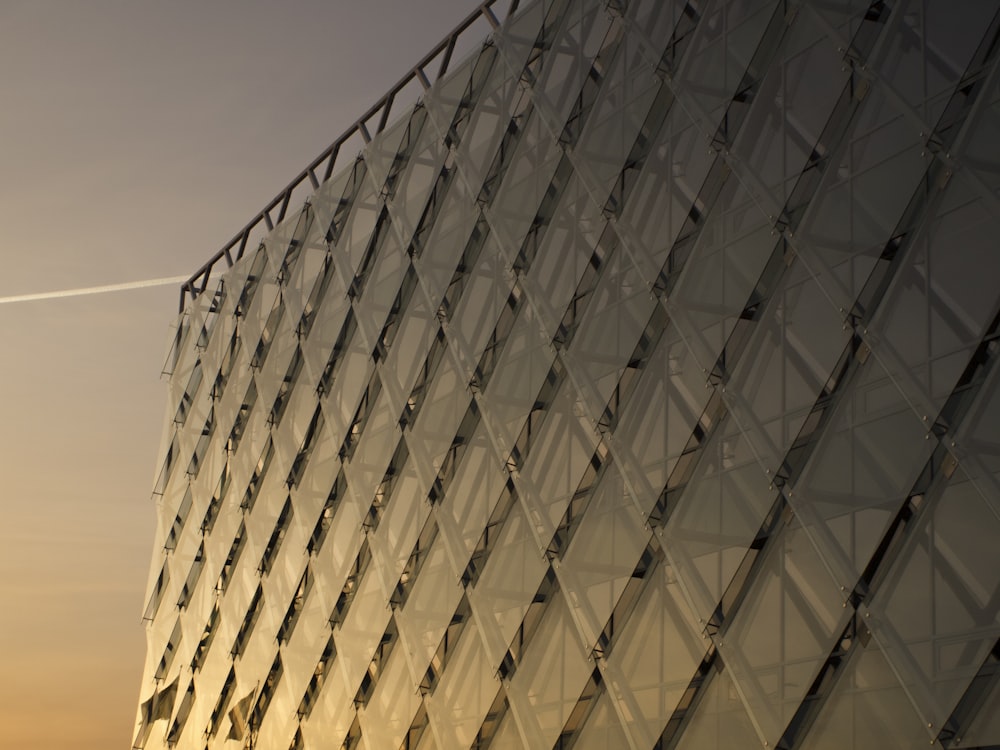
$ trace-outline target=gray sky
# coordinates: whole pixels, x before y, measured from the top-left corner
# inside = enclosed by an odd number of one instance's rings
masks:
[[[0,0],[0,297],[188,274],[196,270],[257,211],[477,4],[474,0],[400,0],[264,2],[228,0],[155,2],[135,0]],[[165,386],[159,379],[169,324],[176,311],[178,288],[174,285],[81,297],[0,304],[0,664],[0,750],[130,747],[145,645],[140,619],[155,521],[150,493],[159,447]]]

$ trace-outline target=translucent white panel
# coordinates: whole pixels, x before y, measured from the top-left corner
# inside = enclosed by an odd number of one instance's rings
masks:
[[[316,213],[316,218],[319,228],[324,234],[330,226],[345,191],[349,194],[353,188],[355,179],[360,173],[355,170],[364,170],[364,163],[357,163],[353,160],[342,160],[341,169],[330,179],[322,183],[310,198],[310,202]]]
[[[475,364],[482,355],[512,288],[512,281],[504,266],[504,261],[500,253],[495,235],[489,234],[475,266],[466,269],[460,301],[454,310],[449,309],[447,332],[450,342],[463,344],[469,360],[463,363],[468,378],[472,377]]]
[[[385,506],[377,529],[371,540],[374,549],[379,551],[382,561],[380,573],[386,585],[386,598],[388,599],[409,556],[417,537],[422,529],[430,508],[425,495],[418,490],[420,483],[412,467],[408,466],[398,472],[393,484],[391,495],[381,501]]]
[[[435,476],[440,468],[445,453],[450,446],[471,398],[467,385],[468,381],[460,373],[450,357],[443,356],[430,384],[426,386],[419,418],[410,428],[410,434],[415,439],[407,441],[412,445],[419,444],[421,452],[431,461]]]
[[[843,64],[843,54],[821,25],[807,12],[794,19],[784,38],[780,59],[770,67],[753,99],[753,103],[731,149],[752,173],[757,184],[766,190],[768,211],[778,212],[785,206],[792,188],[812,157],[814,148],[826,149],[828,144],[820,142],[820,136],[849,78],[848,67]]]
[[[479,207],[470,195],[453,183],[444,196],[436,196],[436,200],[441,201],[438,216],[430,233],[423,236],[422,252],[416,266],[431,304],[436,308],[453,276],[458,262],[479,216]]]
[[[404,246],[408,244],[418,226],[435,183],[439,175],[448,151],[444,146],[436,128],[427,123],[421,130],[405,170],[401,173],[389,204],[392,218]]]
[[[708,132],[714,132],[724,109],[735,92],[773,14],[775,5],[774,0],[757,0],[736,4],[725,4],[712,9],[705,23],[699,24],[690,43],[690,48],[684,57],[678,78],[697,109],[704,113],[701,127]]]
[[[345,621],[334,632],[337,649],[337,662],[340,666],[345,686],[350,690],[356,691],[369,664],[376,647],[380,642],[391,614],[373,560],[358,585]]]
[[[482,76],[483,66],[487,69],[493,57],[493,50],[482,51],[478,48],[456,64],[452,64],[448,72],[425,98],[424,103],[432,120],[435,132],[443,137],[451,126],[457,109],[468,91],[474,72]]]
[[[425,113],[416,110],[408,112],[401,118],[373,137],[363,152],[363,158],[368,168],[369,178],[376,191],[382,190],[398,153],[407,146],[409,141],[419,133],[421,127],[428,126]]]
[[[827,170],[824,182],[797,232],[801,241],[795,243],[800,258],[817,278],[825,292],[839,308],[850,309],[867,280],[926,169],[919,129],[895,110],[878,88],[874,88],[865,98],[850,134],[850,145],[840,152],[839,162]]]
[[[512,711],[518,712],[525,732],[534,747],[552,747],[576,703],[594,666],[582,648],[565,600],[561,595],[555,595],[551,600],[515,674],[507,688]]]
[[[308,232],[298,241],[294,262],[289,269],[284,271],[285,285],[284,293],[287,316],[296,324],[301,320],[306,305],[316,284],[322,277],[327,262],[327,244],[325,238],[326,227],[321,226],[317,220],[315,210],[310,209]]]
[[[404,606],[396,612],[396,618],[400,631],[405,633],[407,645],[413,650],[411,657],[417,670],[425,670],[438,648],[445,630],[450,623],[462,593],[462,587],[449,562],[443,541],[439,535],[427,555]],[[452,674],[448,669],[444,674]]]
[[[334,433],[335,440],[343,441],[356,413],[361,396],[369,382],[374,365],[366,346],[360,335],[356,334],[352,340],[350,348],[343,355],[343,360],[337,367],[331,390],[327,392],[323,401],[324,412],[329,423],[338,428]]]
[[[315,556],[314,568],[316,579],[314,591],[318,606],[323,612],[324,624],[329,617],[345,582],[349,567],[354,561],[361,546],[364,537],[361,526],[362,514],[354,504],[342,501],[331,524],[323,545]]]
[[[767,553],[742,604],[720,637],[720,651],[738,683],[764,737],[773,747],[778,741],[850,618],[854,616],[853,608],[843,606],[844,595],[830,576],[802,528],[794,521],[781,532],[781,537]]]
[[[629,28],[630,35],[639,39],[646,48],[645,54],[653,61],[659,61],[665,46],[670,40],[679,21],[682,17],[686,3],[682,0],[632,0],[627,7],[627,17],[630,23]]]
[[[929,723],[941,728],[1000,636],[1000,551],[995,543],[1000,536],[1000,521],[959,465],[939,500],[931,506],[911,535],[906,548],[893,565],[889,577],[871,599],[872,629],[886,656],[895,667]]]
[[[473,607],[478,612],[488,656],[496,669],[522,621],[548,566],[544,556],[530,530],[530,524],[519,507],[515,505],[502,529],[475,589],[468,594]]]
[[[993,16],[994,8],[973,4],[956,8],[940,0],[930,0],[906,14],[892,38],[887,41],[882,66],[885,82],[929,123],[935,123],[941,110],[928,100],[951,91],[964,72]]]
[[[836,683],[824,706],[802,744],[803,750],[832,750],[847,747],[863,750],[906,750],[929,746],[930,736],[875,642],[871,640],[866,647],[858,646],[843,667],[845,672]]]
[[[846,393],[809,462],[790,499],[810,535],[814,537],[841,585],[849,590],[853,588],[900,504],[910,491],[934,446],[934,441],[928,439],[927,426],[913,412],[872,355],[857,374],[853,389]]]
[[[969,357],[992,319],[1000,296],[991,274],[980,272],[993,263],[993,251],[1000,226],[991,209],[979,199],[971,185],[959,171],[950,182],[937,213],[905,260],[870,327],[879,337],[878,354],[887,346],[893,357],[882,355],[890,374],[920,407],[932,416],[941,408],[967,364]]]
[[[335,248],[340,259],[344,260],[345,268],[352,277],[358,271],[376,226],[377,219],[381,209],[379,198],[369,180],[365,180],[358,190],[348,215],[342,226]]]
[[[580,610],[577,619],[582,625],[584,643],[594,646],[633,572],[650,536],[628,494],[617,466],[612,463],[605,471],[563,558],[560,574],[568,601]]]
[[[306,747],[325,747],[331,745],[335,746],[343,741],[356,717],[354,705],[356,689],[349,689],[342,680],[340,674],[332,674],[324,683],[317,701],[309,718],[301,723],[301,727]],[[339,672],[336,660],[332,666]]]
[[[981,93],[982,103],[970,124],[967,120],[968,130],[964,146],[963,168],[969,169],[995,193],[999,186],[998,179],[1000,166],[997,162],[997,155],[994,145],[1000,137],[1000,82],[994,81],[992,85]]]
[[[378,486],[384,477],[387,467],[401,436],[398,426],[397,415],[393,414],[390,406],[382,391],[364,426],[360,441],[351,461],[345,467],[352,491],[361,503],[370,503]]]
[[[747,356],[742,356],[726,388],[727,401],[767,469],[775,474],[819,396],[830,379],[835,365],[848,346],[852,334],[844,322],[844,316],[825,299],[817,283],[803,273],[800,265],[798,272],[790,271],[784,275],[782,288],[776,292],[747,345]]]
[[[647,53],[634,36],[625,35],[620,42],[605,83],[588,117],[584,132],[573,151],[579,158],[580,168],[587,174],[598,200],[603,200],[610,192],[614,181],[624,166],[652,102],[660,87],[660,82],[647,58]]]
[[[313,447],[305,471],[299,475],[299,483],[296,489],[296,522],[307,526],[310,533],[313,524],[340,469],[341,465],[337,453],[341,445],[334,437],[334,432],[330,425],[324,420],[323,424],[312,440]],[[310,393],[304,389],[297,389],[301,392]]]
[[[734,685],[728,671],[713,672],[708,676],[709,683],[703,688],[704,693],[680,739],[679,746],[694,748],[757,748],[763,745],[756,733]]]
[[[350,306],[346,287],[340,274],[333,267],[327,272],[331,277],[324,295],[317,300],[318,307],[313,312],[313,321],[306,344],[303,348],[304,361],[303,374],[304,379],[314,386],[320,380],[329,359],[331,350],[339,335]]]
[[[996,388],[1000,380],[1000,373],[995,368],[987,376],[980,391],[961,424],[955,428],[956,441],[964,447],[968,455],[973,455],[982,466],[982,473],[972,470],[973,479],[978,483],[987,482],[991,474],[995,479],[1000,471],[1000,389]],[[992,495],[984,485],[983,490],[988,497]]]
[[[284,670],[272,696],[262,725],[256,735],[255,742],[259,747],[276,747],[281,748],[289,746],[297,726],[295,711],[298,704],[298,696],[293,696],[286,681],[287,670]]]
[[[601,49],[611,26],[611,19],[598,0],[585,0],[568,6],[563,19],[562,26],[550,46],[546,47],[541,59],[542,69],[534,86],[537,105],[544,110],[556,134],[560,132],[570,113],[595,57]]]
[[[359,272],[356,283],[363,283],[364,287],[361,299],[355,302],[355,310],[359,326],[369,342],[377,341],[398,292],[409,262],[396,235],[389,227],[380,230],[385,233],[385,239],[376,243],[375,255],[372,261],[373,265]]]
[[[611,258],[594,288],[583,302],[586,306],[580,320],[575,313],[571,321],[578,326],[572,341],[567,362],[577,379],[590,384],[583,391],[584,398],[589,398],[591,413],[601,415],[657,302],[620,248]]]
[[[443,747],[470,748],[501,685],[488,661],[474,623],[470,621],[466,625],[440,681],[432,695],[426,699],[428,713],[440,729]]]
[[[400,747],[421,702],[420,693],[414,689],[402,650],[397,645],[379,675],[379,682],[371,699],[360,714],[362,731],[371,748],[396,748]]]
[[[554,356],[551,347],[544,344],[538,332],[536,320],[525,309],[515,321],[496,368],[482,398],[484,417],[504,442],[503,449],[509,451],[534,403],[539,390],[550,368]]]
[[[281,651],[285,671],[282,679],[288,684],[289,692],[295,703],[292,710],[296,709],[324,652],[330,632],[327,621],[330,609],[322,606],[314,584],[313,589],[306,599],[294,632],[290,641],[284,645]],[[328,664],[325,669],[331,670],[332,665]]]
[[[1000,705],[1000,681],[994,680],[994,685],[986,696],[975,717],[969,726],[962,731],[962,737],[955,738],[954,747],[969,748],[1000,744],[1000,712],[993,710],[995,706]]]
[[[706,384],[706,376],[676,330],[668,327],[639,377],[638,384],[623,409],[615,434],[621,447],[628,450],[635,468],[624,464],[622,471],[639,493],[639,505],[648,512],[653,506],[667,482],[669,476],[688,443],[711,394]]]
[[[561,154],[561,150],[555,140],[543,125],[538,117],[529,117],[526,122],[516,150],[495,198],[486,213],[500,246],[508,261],[513,262],[551,180]]]
[[[663,537],[668,556],[674,561],[694,603],[698,620],[707,623],[777,497],[777,491],[769,486],[769,479],[756,463],[749,446],[734,425],[726,423],[706,447],[695,474],[678,499],[664,531]]]
[[[700,627],[696,625],[669,565],[659,564],[648,573],[651,578],[629,619],[615,637],[607,662],[621,683],[608,686],[621,695],[629,731],[641,746],[650,747],[660,735],[688,686],[710,643],[698,635]],[[695,743],[689,747],[714,747]]]
[[[395,413],[402,414],[404,402],[396,403],[397,396],[405,401],[410,395],[432,342],[439,329],[436,318],[428,308],[417,292],[412,299],[395,332],[385,366],[380,374]]]
[[[550,6],[545,3],[530,3],[521,6],[516,15],[505,24],[497,35],[496,42],[503,55],[510,77],[518,78],[541,30]]]
[[[746,191],[734,180],[728,180],[718,200],[719,204],[709,216],[674,291],[670,306],[673,322],[683,333],[702,368],[710,372],[745,306],[776,244],[770,221]]]
[[[509,710],[501,722],[496,734],[490,746],[490,750],[524,750],[525,745],[512,713]]]
[[[455,534],[461,545],[456,557],[463,566],[476,545],[492,513],[509,475],[500,463],[488,439],[485,427],[481,422],[474,435],[467,445],[464,458],[449,488],[442,507],[443,513],[452,519]]]
[[[587,719],[574,745],[579,750],[606,750],[610,748],[623,748],[628,746],[628,740],[612,705],[612,701],[607,692],[602,692],[596,700],[596,704]]]
[[[580,179],[574,176],[564,188],[559,202],[531,264],[527,289],[535,292],[532,300],[535,307],[544,312],[545,333],[550,337],[555,334],[557,325],[568,305],[572,304],[579,281],[587,270],[595,247],[606,222],[600,211],[586,192]]]
[[[574,388],[571,383],[564,381],[563,386],[555,396],[545,415],[540,428],[527,442],[529,453],[521,475],[533,492],[530,515],[541,540],[551,538],[590,463],[599,439],[595,431],[580,414],[580,405]]]
[[[502,56],[493,63],[489,77],[469,118],[456,152],[456,166],[470,193],[474,195],[478,194],[510,121],[519,104],[526,95],[518,84],[518,76],[511,74],[507,62]],[[522,60],[515,60],[514,65],[523,64]],[[505,52],[512,53],[512,49],[506,47]]]

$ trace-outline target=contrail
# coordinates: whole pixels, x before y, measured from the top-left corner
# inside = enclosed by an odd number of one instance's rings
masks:
[[[174,284],[179,284],[188,280],[190,276],[177,276],[142,280],[115,284],[18,295],[0,297],[0,304],[23,302],[98,294]]]

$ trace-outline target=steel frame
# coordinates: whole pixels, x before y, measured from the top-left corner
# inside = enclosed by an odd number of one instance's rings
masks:
[[[337,168],[347,162],[341,158],[341,147],[358,134],[366,145],[372,138],[371,126],[375,125],[374,135],[381,133],[389,123],[396,97],[414,81],[419,83],[422,91],[426,91],[448,72],[458,41],[480,18],[484,18],[494,31],[514,14],[521,0],[510,0],[504,18],[499,19],[493,8],[501,3],[497,0],[485,0],[460,23],[413,67],[373,105],[353,123],[304,169],[297,175],[240,230],[181,286],[178,312],[183,313],[187,304],[205,291],[218,263],[225,261],[227,270],[244,256],[252,235],[262,226],[269,232],[286,217],[294,193],[308,182],[308,192],[312,192],[332,177]],[[474,35],[477,41],[482,37],[478,30]],[[410,107],[413,102],[404,102],[404,109]],[[433,79],[428,77],[427,69],[431,69]]]

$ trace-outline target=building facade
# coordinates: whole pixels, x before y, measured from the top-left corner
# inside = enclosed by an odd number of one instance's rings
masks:
[[[487,1],[186,285],[171,353],[163,460],[154,491],[159,522],[144,617],[149,638],[134,747],[307,749],[598,748],[967,748],[1000,745],[1000,254],[1000,20],[994,3],[950,0],[846,1],[536,0],[509,8]],[[390,108],[414,89],[420,101],[390,117]]]

